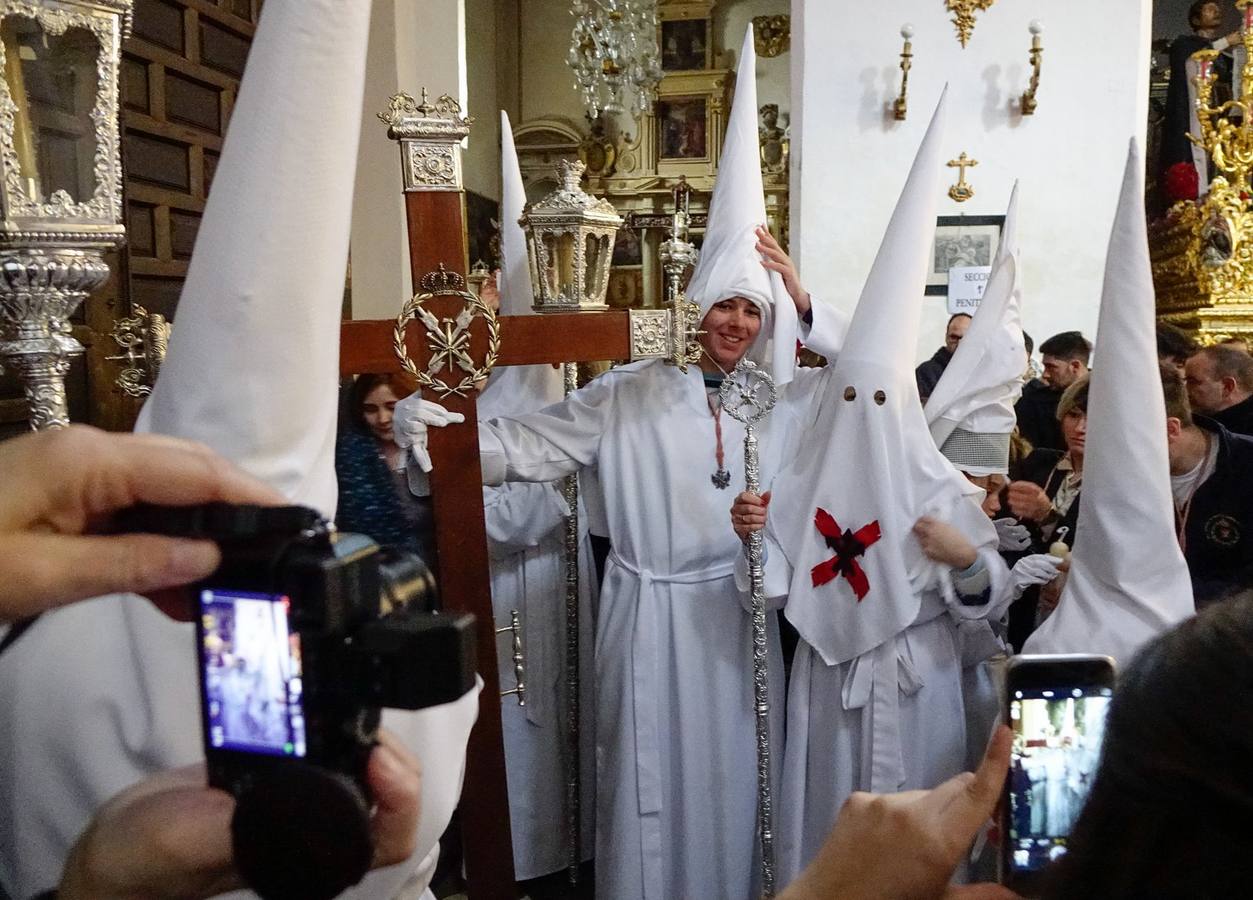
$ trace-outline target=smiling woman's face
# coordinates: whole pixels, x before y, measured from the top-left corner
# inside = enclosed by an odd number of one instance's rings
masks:
[[[725,371],[730,372],[752,345],[761,328],[761,312],[752,301],[741,297],[733,297],[714,304],[702,321],[700,341],[708,355]]]

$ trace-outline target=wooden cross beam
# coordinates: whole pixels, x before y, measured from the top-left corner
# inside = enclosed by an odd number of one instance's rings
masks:
[[[491,594],[477,428],[476,390],[447,393],[424,385],[422,395],[464,415],[465,423],[430,431],[431,483],[440,593],[446,608],[475,615],[479,673],[484,681],[477,722],[470,736],[465,780],[460,807],[470,900],[513,900],[516,896],[501,717],[501,692]],[[464,276],[466,269],[464,211],[459,162],[459,141],[468,133],[469,119],[462,119],[457,102],[446,96],[430,105],[424,92],[421,105],[402,93],[393,98],[391,109],[380,116],[401,145],[413,285],[422,286],[425,276],[443,272]],[[633,359],[670,355],[679,338],[670,309],[498,317],[498,342],[490,342],[488,320],[478,316],[468,323],[469,340],[458,346],[476,361],[486,357],[490,343],[500,344],[495,366]],[[343,375],[402,372],[395,321],[345,321],[341,326],[340,370]],[[398,336],[415,369],[455,386],[467,375],[451,358],[431,373],[431,360],[446,335],[432,333],[418,319]],[[464,316],[467,301],[457,293],[436,293],[422,297],[422,309],[444,328]]]

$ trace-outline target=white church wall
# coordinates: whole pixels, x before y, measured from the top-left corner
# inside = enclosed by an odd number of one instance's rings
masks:
[[[962,204],[941,197],[939,216],[1003,214],[1015,177],[1020,181],[1020,244],[1022,251],[1025,327],[1038,342],[1062,330],[1079,329],[1091,338],[1095,328],[1107,244],[1129,138],[1145,138],[1149,61],[1150,0],[1051,0],[1047,3],[1002,2],[979,14],[970,45],[963,51],[943,4],[935,0],[879,0],[872,15],[829,0],[793,0],[792,248],[807,286],[825,301],[852,310],[916,150],[946,80],[950,85],[948,139],[949,159],[964,151],[981,163],[967,174],[976,196]],[[1024,118],[1010,106],[1028,85],[1029,21],[1039,18],[1043,26],[1043,68],[1036,115]],[[886,110],[899,89],[900,26],[907,21],[915,26],[907,122],[894,122]],[[947,316],[944,297],[926,296],[917,358],[926,358],[940,345]]]

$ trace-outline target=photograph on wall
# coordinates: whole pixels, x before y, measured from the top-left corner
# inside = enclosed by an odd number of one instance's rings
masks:
[[[670,20],[661,23],[661,33],[662,69],[668,72],[708,69],[709,49],[708,31],[709,19],[696,19],[694,20]]]
[[[925,289],[927,295],[945,296],[948,292],[949,272],[950,268],[990,266],[999,246],[1004,216],[939,216],[930,258],[931,262]]]
[[[658,100],[655,105],[659,140],[658,157],[663,160],[699,160],[708,158],[707,133],[707,100],[703,97]]]

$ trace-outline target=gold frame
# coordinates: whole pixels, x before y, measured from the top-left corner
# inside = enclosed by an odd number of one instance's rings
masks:
[[[706,154],[699,158],[674,158],[661,156],[661,119],[656,108],[641,120],[641,151],[643,167],[657,172],[659,177],[670,178],[686,175],[689,180],[701,176],[713,177],[717,172],[726,126],[726,117],[735,76],[728,70],[710,70],[669,74],[659,85],[657,103],[702,98],[705,102],[705,130]]]

